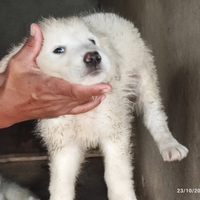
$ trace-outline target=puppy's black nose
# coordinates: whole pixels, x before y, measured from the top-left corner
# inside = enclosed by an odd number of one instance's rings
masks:
[[[94,67],[98,65],[101,61],[101,57],[98,52],[94,51],[96,52],[88,52],[84,57],[84,61],[87,65],[89,67]]]

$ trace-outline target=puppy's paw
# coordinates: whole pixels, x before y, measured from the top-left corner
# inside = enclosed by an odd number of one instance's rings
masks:
[[[189,152],[187,148],[179,143],[175,140],[176,141],[171,142],[166,145],[166,147],[162,147],[161,153],[164,161],[169,161],[169,162],[178,160],[179,161],[186,157],[188,153]]]

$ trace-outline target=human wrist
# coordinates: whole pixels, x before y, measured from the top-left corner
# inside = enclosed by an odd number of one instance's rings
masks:
[[[3,128],[5,128],[11,126],[15,123],[13,118],[14,117],[9,115],[9,111],[5,108],[2,108],[0,105],[0,129]]]
[[[7,94],[6,96],[4,89],[2,88],[4,87],[0,87],[0,128],[5,128],[10,126],[14,124],[15,123],[15,119],[13,119],[17,116],[13,115],[13,111],[11,114],[11,109],[12,105],[9,104],[9,99],[6,99]]]

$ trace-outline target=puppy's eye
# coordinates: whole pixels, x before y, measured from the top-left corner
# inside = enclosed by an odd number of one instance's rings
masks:
[[[94,44],[96,44],[95,40],[91,39],[88,40],[90,41]]]
[[[65,52],[65,48],[63,47],[60,47],[56,48],[53,52],[53,53],[60,54]]]

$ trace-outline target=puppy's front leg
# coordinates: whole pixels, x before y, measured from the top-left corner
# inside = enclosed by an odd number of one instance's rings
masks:
[[[145,58],[144,64],[138,71],[139,76],[138,99],[138,103],[139,110],[143,112],[144,118],[144,122],[157,144],[160,152],[162,156],[165,161],[169,161],[180,160],[187,156],[188,149],[182,145],[173,137],[168,128],[167,123],[167,118],[163,110],[161,99],[159,94],[159,90],[157,82],[157,77],[156,70],[151,57],[147,52]]]
[[[104,156],[105,168],[105,176],[104,174],[105,179],[108,189],[108,199],[111,200],[136,200],[136,196],[134,190],[134,185],[132,177],[132,173],[133,169],[131,163],[131,148],[129,144],[129,140],[126,138],[126,134],[122,132],[122,138],[118,137],[118,136],[111,138],[108,137],[103,139],[102,140],[100,144]],[[113,135],[114,136],[115,132]]]
[[[76,177],[78,174],[80,167],[81,163],[83,162],[85,150],[84,148],[73,142],[71,142],[66,146],[54,152],[53,151],[51,155],[50,165],[50,169],[51,173],[49,190],[50,192],[50,200],[73,200],[75,196],[75,185]]]

